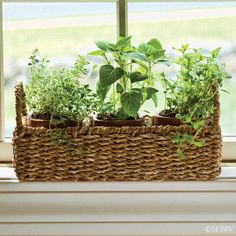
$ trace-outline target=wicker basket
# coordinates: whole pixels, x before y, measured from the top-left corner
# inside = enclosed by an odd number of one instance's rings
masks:
[[[55,129],[59,132],[62,132],[66,137],[68,142],[59,144],[55,142],[54,137],[49,129],[43,128],[37,128],[27,127],[22,124],[22,116],[26,115],[25,97],[22,83],[16,85],[16,121],[17,125],[14,134],[13,142],[14,160],[14,165],[17,176],[20,181],[133,181],[168,180],[205,180],[212,179],[220,174],[221,151],[222,141],[219,123],[219,96],[217,95],[215,99],[215,112],[211,124],[204,128],[199,137],[204,138],[206,142],[205,146],[201,148],[197,148],[192,146],[184,151],[188,158],[183,160],[176,156],[176,145],[171,142],[176,132],[182,134],[186,132],[194,132],[186,125],[179,126],[125,127],[120,128],[114,127],[78,127],[59,129]]]

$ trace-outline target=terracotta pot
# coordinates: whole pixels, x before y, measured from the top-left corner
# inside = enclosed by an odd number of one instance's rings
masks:
[[[167,125],[174,126],[179,126],[183,124],[180,119],[174,118],[176,117],[171,117],[163,116],[159,114],[154,116],[153,117],[153,125],[157,125],[158,126],[163,125],[163,126]]]
[[[65,122],[57,124],[55,127],[55,125],[51,125],[50,127],[50,120],[35,119],[28,117],[24,117],[26,116],[22,117],[22,122],[24,126],[33,127],[43,127],[49,129],[49,127],[52,128],[61,128],[70,127],[74,127],[78,126],[78,122],[71,120],[66,120]]]
[[[93,126],[99,126],[112,127],[116,127],[133,126],[142,126],[143,124],[143,119],[129,120],[115,120],[117,119],[111,120],[99,120],[95,118],[94,118],[93,122]]]

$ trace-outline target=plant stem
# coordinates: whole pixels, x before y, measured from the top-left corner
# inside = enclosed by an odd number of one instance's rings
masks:
[[[148,62],[148,86],[152,85],[151,84],[151,76],[152,78],[151,73],[151,62]]]
[[[166,110],[167,104],[167,100],[166,102],[167,98],[167,94],[166,96],[167,91],[167,87],[166,78],[164,78],[165,86],[164,99],[164,110]]]
[[[114,114],[116,110],[116,92],[115,83],[113,83],[112,88],[113,92],[112,90],[112,96],[114,107]]]
[[[123,63],[122,58],[120,54],[121,53],[117,53],[118,58],[118,62],[117,62],[120,67],[124,72],[125,70],[125,65]],[[126,78],[125,74],[124,74],[121,81],[122,81],[123,89],[124,87],[124,92],[126,92]]]
[[[132,61],[130,64],[130,74],[132,72],[133,66]],[[130,91],[132,88],[132,84],[130,80]]]
[[[108,65],[110,65],[110,63],[106,55],[104,53],[104,57]]]
[[[126,79],[124,75],[122,79],[123,84],[124,92],[126,92]]]

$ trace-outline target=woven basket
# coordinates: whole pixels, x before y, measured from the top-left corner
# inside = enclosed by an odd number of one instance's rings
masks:
[[[212,179],[220,174],[221,151],[222,143],[221,133],[219,123],[219,96],[215,96],[215,109],[212,121],[198,136],[205,139],[206,144],[203,148],[198,148],[191,146],[183,152],[187,155],[187,159],[180,159],[176,154],[177,146],[171,142],[176,132],[181,134],[194,131],[186,125],[179,126],[125,127],[120,128],[114,127],[78,127],[59,129],[54,129],[64,134],[67,142],[59,144],[52,134],[52,131],[45,128],[37,128],[27,127],[22,124],[22,116],[27,116],[25,101],[25,96],[22,83],[16,85],[16,121],[17,125],[15,130],[13,139],[14,165],[17,176],[20,181],[139,181],[162,180],[205,180]]]

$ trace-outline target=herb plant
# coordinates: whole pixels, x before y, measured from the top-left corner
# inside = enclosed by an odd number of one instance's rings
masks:
[[[162,46],[157,39],[152,39],[147,43],[142,43],[136,48],[131,43],[131,37],[125,37],[120,39],[116,44],[104,41],[97,41],[96,45],[100,49],[89,54],[91,55],[98,56],[103,56],[105,63],[99,68],[99,80],[97,83],[97,94],[100,99],[100,112],[102,115],[111,114],[116,118],[120,119],[137,118],[140,109],[144,102],[150,99],[157,105],[157,97],[156,93],[159,91],[155,88],[155,79],[153,72],[153,68],[156,64],[165,60],[165,52],[162,48]]]
[[[59,69],[55,69],[49,65],[49,61],[44,58],[40,58],[38,50],[36,48],[31,55],[29,64],[31,79],[26,87],[26,102],[29,111],[35,115],[39,115],[55,122],[63,122],[65,119],[70,120],[81,121],[86,117],[95,112],[98,104],[98,100],[96,96],[87,85],[82,85],[80,81],[87,72],[85,67],[88,63],[83,56],[78,56],[77,60],[72,68],[68,69],[63,68]]]
[[[214,97],[217,95],[222,84],[225,79],[230,78],[229,74],[226,72],[224,64],[217,59],[221,48],[214,49],[209,55],[204,55],[201,51],[201,49],[190,49],[188,44],[177,50],[182,54],[175,61],[180,68],[177,77],[177,81],[170,81],[166,79],[164,74],[161,74],[161,80],[165,89],[166,105],[164,113],[167,115],[172,116],[173,114],[183,122],[189,125],[193,128],[194,132],[193,134],[186,133],[183,135],[176,134],[173,141],[178,145],[177,155],[184,157],[184,154],[181,149],[189,145],[194,145],[198,147],[201,147],[205,145],[205,140],[197,138],[203,127],[204,127],[210,122],[214,112]]]

